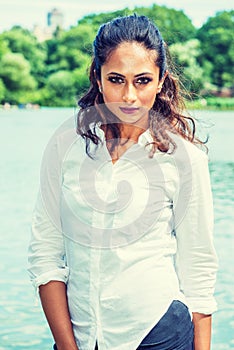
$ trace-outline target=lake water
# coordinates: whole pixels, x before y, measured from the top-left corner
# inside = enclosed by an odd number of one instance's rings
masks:
[[[12,110],[8,111],[0,110],[0,147],[1,151],[0,214],[1,219],[0,234],[0,350],[50,350],[53,342],[44,317],[26,272],[27,264],[27,248],[30,235],[30,221],[37,191],[41,156],[47,141],[57,126],[70,117],[74,115],[73,109],[42,109],[38,110]],[[233,112],[206,112],[193,112],[199,119],[204,121],[199,123],[201,133],[209,132],[210,138],[208,145],[210,149],[210,167],[215,213],[215,243],[219,259],[219,269],[216,292],[219,309],[213,316],[213,331],[212,350],[219,350],[234,349],[234,273],[233,269],[234,243],[234,120]]]

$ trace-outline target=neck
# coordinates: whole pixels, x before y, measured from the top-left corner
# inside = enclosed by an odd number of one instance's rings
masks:
[[[136,142],[138,142],[138,137],[148,129],[148,125],[145,127],[144,128],[139,126],[128,124],[121,124],[123,123],[119,124],[118,125],[120,133],[120,139],[125,140],[125,141],[130,140]],[[102,125],[101,128],[104,132],[106,136],[106,140],[111,140],[113,139],[113,135],[112,134],[105,125]]]
[[[107,146],[108,149],[112,158],[112,162],[115,163],[127,149],[138,142],[138,139],[141,134],[148,128],[146,127],[144,128],[142,127],[130,124],[121,124],[123,123],[119,124],[118,125],[120,133],[120,138],[115,140],[114,139],[111,132],[103,125],[101,127],[104,131],[106,136]]]
[[[120,131],[121,137],[121,139],[125,139],[126,140],[130,139],[136,142],[137,142],[139,137],[148,127],[148,125],[145,127],[129,124],[119,124]]]

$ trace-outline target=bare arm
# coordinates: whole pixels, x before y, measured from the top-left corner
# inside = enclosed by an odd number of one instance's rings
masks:
[[[194,333],[194,338],[195,350],[210,350],[211,342],[211,322],[212,316],[210,315],[206,315],[198,313],[193,313]]]
[[[42,306],[45,314],[52,333],[56,343],[58,350],[78,350],[75,340],[73,332],[68,308],[66,292],[66,287],[65,283],[57,281],[52,281],[48,283],[39,287],[39,290]]]

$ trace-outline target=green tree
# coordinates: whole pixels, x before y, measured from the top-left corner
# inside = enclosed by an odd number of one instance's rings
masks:
[[[61,35],[60,40],[59,39],[60,44],[65,45],[70,49],[79,50],[85,54],[89,54],[88,55],[92,54],[92,45],[96,32],[93,26],[82,24],[78,24],[78,25],[65,32]]]
[[[6,41],[4,41],[0,36],[0,67],[1,65],[1,60],[4,55],[8,52],[10,51],[7,45]],[[6,88],[4,83],[2,79],[0,77],[0,103],[3,102],[6,94]]]
[[[184,85],[190,92],[197,93],[203,88],[204,78],[204,74],[203,70],[198,63],[197,60],[200,54],[200,41],[196,39],[192,39],[182,44],[178,43],[174,44],[170,46],[170,52],[176,64],[178,71],[182,76],[182,80],[184,81]]]
[[[30,63],[26,60],[22,54],[18,53],[7,53],[2,57],[0,69],[0,76],[8,90],[12,91],[16,91],[21,89],[24,90],[30,90],[36,88],[36,82],[30,73]]]
[[[30,73],[30,63],[26,60],[22,54],[18,53],[13,53],[9,52],[3,56],[1,60],[0,71],[0,76],[7,90],[6,95],[7,101],[13,103],[17,103],[19,96],[23,95],[25,91],[35,90],[37,84],[35,80]]]
[[[18,26],[14,26],[11,30],[3,32],[0,36],[0,40],[2,40],[6,43],[10,50],[14,53],[18,53],[22,54],[27,61],[30,62],[30,67],[31,73],[38,82],[39,86],[43,85],[45,77],[46,70],[45,65],[46,53],[46,49],[45,44],[38,43],[36,38],[32,34],[31,32]]]
[[[1,61],[2,56],[8,52],[10,52],[10,50],[8,46],[6,41],[0,36],[0,59]]]
[[[76,91],[77,98],[78,98],[84,93],[88,90],[90,83],[88,76],[88,72],[87,67],[83,66],[80,68],[78,68],[73,71],[74,84]]]
[[[150,7],[146,8],[147,7],[138,7],[134,10],[139,14],[145,15],[149,17],[157,26],[162,34],[163,37],[169,46],[174,43],[178,43],[187,41],[193,38],[195,38],[196,34],[196,29],[193,25],[190,19],[186,16],[182,10],[177,10],[170,8],[165,7],[167,6],[159,6],[155,4]]]
[[[124,9],[120,10],[118,10],[113,12],[109,12],[97,14],[92,14],[84,16],[83,18],[79,20],[78,24],[81,25],[85,25],[93,28],[93,29],[95,33],[102,24],[112,20],[113,19],[117,17],[131,14],[134,11],[132,11],[127,8]]]
[[[0,103],[4,101],[6,92],[6,89],[4,84],[1,78],[0,80]]]
[[[49,106],[61,106],[63,107],[68,106],[75,105],[76,93],[74,82],[74,78],[72,73],[68,71],[59,71],[54,73],[49,76],[47,81],[45,87],[42,92],[43,100],[43,104]]]
[[[100,25],[106,22],[111,20],[116,17],[136,13],[140,15],[146,15],[157,25],[161,32],[165,41],[169,44],[188,41],[196,36],[196,29],[193,25],[190,19],[181,11],[154,4],[150,7],[136,7],[132,10],[125,8],[125,9],[109,13],[103,13],[96,15],[94,14],[86,16],[78,22],[81,24],[86,24],[94,27],[96,31]]]
[[[217,13],[215,17],[210,17],[204,25],[198,30],[197,37],[201,43],[201,53],[199,61],[203,67],[209,67],[210,71],[211,82],[221,88],[225,86],[230,88],[233,84],[234,68],[234,11],[223,11]]]
[[[87,67],[89,62],[92,49],[92,44],[94,37],[94,31],[92,27],[85,25],[79,25],[76,27],[74,27],[67,31],[62,33],[61,34],[58,40],[54,39],[47,41],[48,55],[47,61],[48,71],[49,74],[53,73],[59,70],[65,70],[72,71],[78,68]]]

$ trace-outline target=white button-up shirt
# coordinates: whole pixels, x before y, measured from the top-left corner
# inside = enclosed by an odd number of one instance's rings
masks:
[[[86,155],[84,139],[76,134],[68,122],[56,133],[49,143],[42,163],[40,192],[33,217],[32,237],[29,249],[29,273],[36,288],[53,280],[64,281],[67,285],[67,290],[70,314],[76,340],[80,350],[93,350],[97,339],[100,350],[134,350],[167,310],[171,302],[176,299],[185,303],[191,311],[209,314],[216,310],[216,303],[213,296],[217,264],[217,260],[212,241],[213,213],[209,174],[206,155],[195,146],[176,135],[170,135],[177,146],[173,154],[156,152],[153,158],[148,157],[149,144],[153,140],[148,129],[139,138],[138,143],[127,150],[115,164],[113,164],[105,143],[103,131],[97,127],[97,133],[104,143],[97,147],[91,143],[90,147],[93,159]]]

